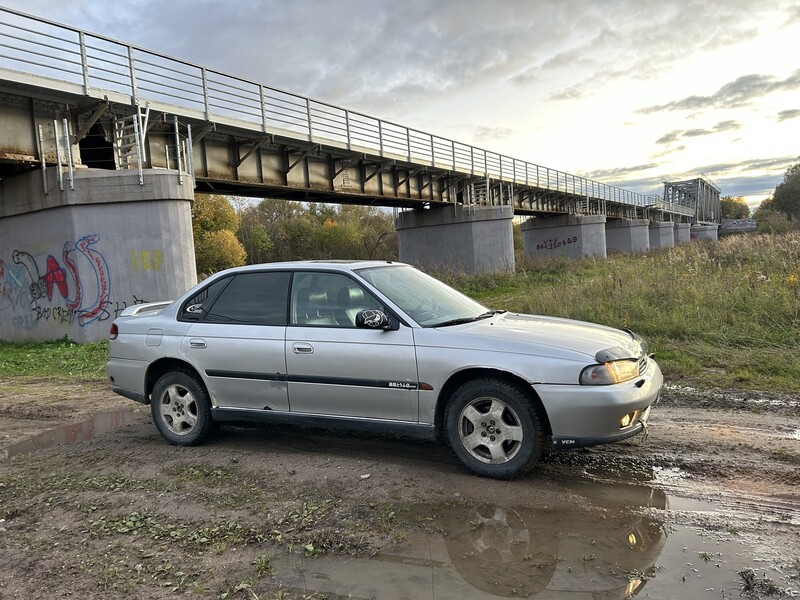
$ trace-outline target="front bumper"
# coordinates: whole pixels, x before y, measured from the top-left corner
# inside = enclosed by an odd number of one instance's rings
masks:
[[[615,442],[635,436],[646,430],[651,405],[656,402],[663,383],[663,377],[656,361],[650,360],[644,373],[634,380],[620,384],[607,386],[556,385],[539,384],[534,386],[547,414],[551,426],[553,445],[555,449],[575,448]],[[626,427],[621,426],[622,417],[635,412],[636,418]]]

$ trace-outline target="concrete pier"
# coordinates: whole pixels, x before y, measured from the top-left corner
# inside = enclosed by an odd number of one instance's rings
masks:
[[[674,231],[675,245],[683,243],[687,243],[691,241],[690,233],[691,223],[675,222],[674,225]]]
[[[82,343],[107,338],[111,322],[125,307],[149,301],[171,300],[196,283],[195,261],[191,222],[192,182],[188,176],[181,185],[176,170],[144,170],[144,185],[139,185],[138,172],[130,170],[77,169],[74,173],[74,190],[70,188],[65,174],[63,191],[58,188],[56,168],[48,168],[45,188],[41,169],[0,180],[0,302],[0,339],[11,341],[59,339],[65,337]]]
[[[607,250],[620,250],[630,252],[646,252],[649,248],[649,221],[646,219],[608,219],[606,225],[606,242]]]
[[[525,255],[545,258],[560,256],[577,259],[592,256],[606,258],[606,217],[599,215],[558,215],[549,217],[539,217],[528,220],[522,224],[523,250]]]
[[[667,248],[674,247],[675,243],[675,231],[674,224],[670,221],[651,221],[649,225],[649,243],[650,249]]]
[[[462,272],[475,273],[502,271],[513,271],[515,267],[512,220],[513,210],[512,206],[466,207],[462,205],[448,206],[401,212],[396,222],[400,260],[425,268],[429,267],[449,269]]]
[[[692,241],[698,240],[709,239],[714,241],[718,240],[718,233],[719,225],[692,225],[690,231],[690,237]]]

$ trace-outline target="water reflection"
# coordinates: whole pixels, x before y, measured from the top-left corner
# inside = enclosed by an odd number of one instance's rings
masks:
[[[534,596],[538,598],[585,598],[595,600],[623,599],[638,595],[655,573],[656,562],[664,546],[666,535],[661,520],[642,514],[642,507],[666,508],[666,496],[647,487],[600,485],[602,492],[591,498],[593,507],[587,510],[553,509],[548,510],[500,505],[417,507],[410,518],[428,532],[411,533],[403,543],[387,548],[377,557],[345,560],[325,557],[303,561],[302,565],[288,563],[277,573],[281,584],[303,591],[344,594],[354,598],[430,598],[435,600]]]
[[[15,455],[65,444],[69,444],[89,441],[97,435],[108,432],[141,419],[141,412],[130,410],[119,410],[98,414],[86,420],[56,428],[31,437],[10,445],[4,450],[0,450],[0,457],[10,457]]]

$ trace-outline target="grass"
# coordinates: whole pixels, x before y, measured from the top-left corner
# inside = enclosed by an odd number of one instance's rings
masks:
[[[108,341],[103,341],[84,344],[79,344],[69,340],[63,339],[55,341],[32,343],[10,343],[0,341],[0,376],[30,376],[85,380],[105,380],[104,366],[108,358]]]
[[[488,306],[515,311],[572,318],[632,329],[648,339],[669,381],[704,387],[713,386],[752,389],[800,390],[800,362],[795,358],[800,348],[800,232],[781,235],[735,236],[716,242],[697,242],[647,254],[613,254],[606,260],[519,260],[516,273],[470,276],[438,275]]]
[[[800,390],[800,362],[796,358],[800,349],[800,232],[780,235],[733,236],[717,242],[703,241],[645,254],[613,254],[606,260],[520,259],[515,273],[472,275],[436,274],[441,278],[492,308],[572,318],[632,329],[648,339],[669,382],[692,386],[795,391]],[[23,375],[102,380],[108,342],[80,345],[63,339],[55,342],[18,344],[0,342],[0,376]]]

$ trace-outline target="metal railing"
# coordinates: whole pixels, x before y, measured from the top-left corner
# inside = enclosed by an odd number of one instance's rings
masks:
[[[154,107],[190,117],[222,122],[265,133],[279,134],[295,139],[330,145],[475,176],[487,177],[545,190],[640,208],[652,207],[654,202],[649,196],[500,154],[234,76],[99,35],[6,8],[0,8],[0,79],[13,79],[13,75],[23,75],[30,83],[58,89],[57,83],[91,97],[116,99],[134,105],[150,102]],[[671,206],[662,202],[666,211]]]

